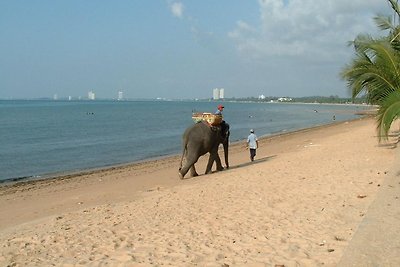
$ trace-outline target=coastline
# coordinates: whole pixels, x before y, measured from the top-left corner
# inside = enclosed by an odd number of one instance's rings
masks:
[[[171,159],[176,157],[180,158],[182,154],[171,154],[167,155],[159,156],[136,161],[99,167],[84,169],[80,169],[68,171],[49,173],[38,176],[31,176],[10,178],[2,180],[0,180],[0,190],[3,186],[5,188],[23,186],[27,184],[44,183],[56,179],[65,180],[81,176],[99,174],[110,171],[121,170],[142,165],[151,164],[154,162]],[[321,128],[329,127],[346,122],[363,119],[375,114],[373,110],[367,110],[369,111],[356,113],[361,117],[351,120],[337,121],[326,124],[317,125],[309,127],[288,131],[284,130],[276,133],[258,136],[259,140],[271,139],[288,135],[315,130]],[[239,140],[230,142],[230,147],[242,144],[246,139]],[[347,104],[336,104],[339,105],[349,105]],[[301,103],[305,105],[310,103]],[[352,105],[358,105],[357,103]]]
[[[238,265],[276,264],[313,266],[317,265],[334,266],[338,263],[357,231],[388,175],[393,175],[397,168],[393,167],[396,150],[378,144],[373,119],[368,117],[344,122],[339,122],[261,138],[255,163],[250,163],[243,142],[236,142],[230,146],[230,169],[220,172],[183,180],[178,179],[177,171],[180,155],[92,172],[66,176],[61,179],[51,179],[0,186],[0,239],[4,243],[0,262],[23,264],[35,257],[36,263],[79,264],[87,265],[136,263],[142,266],[156,264],[221,266],[221,264]],[[202,157],[196,166],[200,174],[205,170],[206,157]],[[20,246],[24,247],[24,253],[18,256]],[[75,251],[82,251],[77,258],[72,255]],[[44,225],[45,230],[37,229],[38,224]],[[46,247],[51,253],[46,254]]]
[[[151,136],[136,138],[137,134],[135,129],[142,129],[142,125],[130,124],[131,130],[124,129],[124,121],[117,115],[110,121],[117,121],[119,128],[104,135],[90,132],[100,125],[108,125],[102,107],[110,105],[124,114],[129,110],[142,109],[140,105],[123,105],[112,103],[91,105],[87,104],[80,105],[75,109],[73,104],[57,104],[57,102],[47,102],[39,105],[24,104],[20,108],[33,109],[38,112],[47,105],[59,116],[68,115],[68,120],[74,121],[74,127],[64,128],[66,124],[60,124],[59,128],[66,134],[59,138],[57,132],[45,131],[46,136],[37,140],[35,136],[41,136],[41,132],[33,129],[46,128],[46,124],[32,125],[32,133],[20,136],[13,132],[13,128],[7,129],[1,137],[7,140],[2,162],[0,168],[2,170],[0,183],[10,181],[36,180],[71,173],[84,172],[89,169],[101,169],[120,164],[128,164],[135,161],[150,160],[154,157],[175,154],[179,154],[181,150],[179,141],[184,129],[176,131],[177,125],[181,127],[189,115],[179,116],[179,121],[173,120],[179,124],[167,123],[171,128],[166,127],[166,133],[175,132],[168,143],[160,139],[153,139],[156,145],[149,149],[143,149],[141,139],[151,138]],[[331,123],[332,119],[331,113],[336,113],[338,121],[349,120],[357,117],[353,112],[370,107],[355,108],[348,105],[338,108],[333,105],[326,107],[320,104],[312,108],[301,106],[292,107],[283,103],[272,105],[251,105],[243,103],[231,105],[232,112],[228,121],[235,121],[235,128],[231,136],[231,141],[241,140],[247,136],[248,126],[242,127],[247,123],[257,130],[259,135],[273,134],[319,124]],[[176,109],[193,110],[193,106],[200,110],[209,110],[212,103],[187,102],[178,104]],[[4,122],[7,127],[13,121],[22,127],[19,123],[23,121],[23,109],[18,113],[12,115],[15,117],[8,117],[10,123]],[[286,112],[292,110],[301,111],[303,116],[297,120],[297,113],[293,116]],[[164,103],[160,106],[170,107],[174,110],[171,105],[175,107],[175,103]],[[96,116],[87,116],[87,110],[96,112]],[[241,118],[244,112],[249,112],[249,118]],[[270,109],[273,115],[273,119],[267,119]],[[312,109],[318,109],[319,113],[313,112]],[[87,123],[95,124],[87,128]],[[155,136],[158,131],[153,128]],[[98,144],[95,140],[102,139]],[[58,105],[64,109],[57,109]],[[100,127],[98,131],[104,132]],[[31,144],[29,140],[35,140]],[[49,120],[55,119],[50,116]],[[281,118],[281,115],[288,118]],[[148,104],[138,103],[142,105]]]

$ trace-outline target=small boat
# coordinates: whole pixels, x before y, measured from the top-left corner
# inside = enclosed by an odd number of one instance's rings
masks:
[[[223,119],[223,116],[221,115],[209,113],[203,112],[205,113],[193,113],[192,116],[193,121],[197,123],[198,122],[204,121],[213,126],[220,125]]]

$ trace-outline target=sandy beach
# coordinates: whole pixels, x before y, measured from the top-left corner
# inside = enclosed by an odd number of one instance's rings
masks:
[[[255,162],[250,162],[244,143],[233,144],[230,148],[230,169],[183,180],[178,179],[179,155],[156,160],[40,181],[0,185],[0,266],[228,266],[400,266],[400,204],[399,153],[393,137],[387,142],[378,144],[374,118],[364,118],[261,139]],[[196,166],[199,173],[204,173],[207,158],[203,156]]]

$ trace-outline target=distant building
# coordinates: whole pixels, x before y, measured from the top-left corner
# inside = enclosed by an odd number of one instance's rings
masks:
[[[219,98],[219,90],[220,89],[217,88],[213,89],[213,98],[214,100],[218,100]]]
[[[281,97],[277,99],[279,102],[288,102],[292,101],[292,98],[285,97]]]
[[[259,96],[258,99],[263,100],[266,98],[263,94]]]
[[[68,99],[70,102],[72,100],[72,96],[69,96]]]
[[[215,100],[224,99],[224,88],[214,88],[213,91],[213,99]]]
[[[53,100],[58,100],[58,95],[56,94],[53,95]]]
[[[119,90],[117,100],[123,100],[123,93],[124,92],[120,91]]]
[[[219,91],[219,97],[220,99],[224,99],[224,88],[220,88]]]
[[[91,100],[95,100],[95,93],[93,91],[89,91],[88,94],[88,99]]]

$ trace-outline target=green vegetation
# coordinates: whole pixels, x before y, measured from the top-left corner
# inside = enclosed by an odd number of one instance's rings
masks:
[[[367,101],[365,97],[347,98],[342,98],[338,96],[317,96],[295,97],[275,97],[269,96],[271,97],[266,97],[262,99],[257,97],[235,98],[225,98],[224,101],[232,101],[255,102],[279,102],[300,103],[318,103],[341,104],[365,104]]]
[[[374,19],[378,27],[383,31],[389,31],[386,37],[374,38],[369,35],[362,34],[358,35],[354,41],[350,43],[354,48],[355,52],[355,56],[347,66],[345,66],[341,73],[342,78],[348,81],[348,85],[352,92],[352,97],[354,98],[362,94],[366,96],[367,103],[378,105],[377,127],[379,140],[388,139],[388,135],[390,128],[393,123],[400,116],[400,29],[399,25],[400,13],[400,7],[396,0],[388,0],[392,8],[394,16],[376,16]]]

